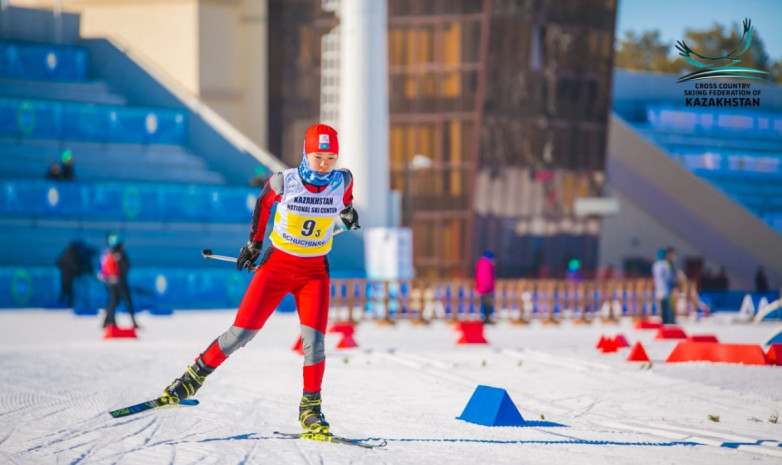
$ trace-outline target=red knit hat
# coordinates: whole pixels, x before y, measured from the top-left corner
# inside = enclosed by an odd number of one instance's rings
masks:
[[[310,127],[305,133],[304,146],[304,153],[307,154],[315,152],[331,153],[339,155],[339,145],[337,131],[333,128],[327,125],[321,124],[317,124]]]

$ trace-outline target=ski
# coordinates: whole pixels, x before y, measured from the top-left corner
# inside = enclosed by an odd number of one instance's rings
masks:
[[[195,399],[184,399],[176,403],[171,403],[168,397],[164,396],[154,399],[134,405],[111,411],[108,413],[115,418],[119,418],[139,413],[150,410],[178,406],[193,406],[198,405],[199,401]]]
[[[304,439],[322,442],[328,442],[356,446],[371,449],[386,446],[387,442],[385,439],[360,439],[348,438],[331,434],[315,433],[310,433],[306,432],[300,433],[285,433],[276,431],[273,433],[285,438],[296,439]]]

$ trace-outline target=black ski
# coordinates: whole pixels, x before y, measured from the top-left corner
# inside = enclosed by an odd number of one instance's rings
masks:
[[[356,446],[371,449],[386,446],[387,442],[385,439],[360,439],[348,438],[331,434],[305,432],[301,433],[284,433],[276,431],[273,433],[285,438],[296,439],[304,439],[322,442],[328,442]]]
[[[135,414],[154,409],[179,406],[193,406],[198,405],[199,401],[195,399],[186,399],[182,400],[177,403],[172,403],[168,397],[164,396],[134,405],[108,412],[113,418],[119,418]]]

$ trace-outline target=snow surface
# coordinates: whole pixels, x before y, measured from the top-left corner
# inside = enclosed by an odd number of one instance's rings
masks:
[[[75,316],[67,311],[0,311],[0,463],[9,464],[459,464],[493,463],[534,464],[782,464],[782,421],[773,424],[769,418],[782,412],[782,367],[704,363],[662,363],[676,342],[654,340],[654,331],[636,331],[629,320],[616,325],[513,326],[503,322],[485,329],[489,345],[456,346],[457,335],[445,321],[417,327],[405,322],[389,328],[365,321],[356,328],[357,349],[337,350],[338,335],[327,335],[327,369],[323,387],[324,411],[335,433],[353,437],[381,437],[389,440],[386,448],[367,450],[349,446],[276,438],[273,431],[298,432],[297,407],[301,392],[301,357],[290,350],[299,335],[296,315],[275,314],[258,336],[217,370],[198,393],[199,406],[172,408],[113,420],[107,411],[156,397],[233,319],[234,311],[179,311],[168,317],[140,314],[141,332],[138,340],[103,340],[98,317]],[[477,385],[505,388],[529,427],[488,427],[457,420]],[[780,327],[780,323],[742,324],[714,319],[683,323],[688,334],[716,334],[722,342],[761,343]],[[594,348],[600,336],[620,333],[632,344],[640,340],[655,363],[651,369],[642,369],[640,363],[626,361],[628,350],[604,355]]]

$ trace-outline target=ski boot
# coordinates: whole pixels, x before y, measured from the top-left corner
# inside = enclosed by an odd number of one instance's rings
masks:
[[[164,395],[168,398],[170,403],[178,403],[182,400],[193,396],[202,385],[206,376],[213,372],[214,368],[208,366],[204,363],[202,358],[199,357],[193,365],[187,367],[185,373],[180,377],[174,380],[164,391]]]
[[[303,428],[309,432],[329,435],[329,424],[321,411],[321,406],[322,402],[320,392],[310,392],[304,391],[299,407],[299,419]]]

